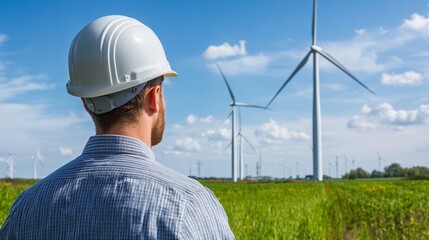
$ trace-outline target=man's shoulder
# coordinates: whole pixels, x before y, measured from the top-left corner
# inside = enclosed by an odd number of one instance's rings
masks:
[[[156,163],[154,170],[155,170],[154,174],[156,174],[155,178],[158,183],[166,186],[180,192],[185,195],[192,196],[199,192],[208,190],[201,183],[196,180],[186,176],[172,169],[158,163]]]

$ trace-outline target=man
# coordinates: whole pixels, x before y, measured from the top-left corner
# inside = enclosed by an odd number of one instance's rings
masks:
[[[163,136],[165,105],[162,84],[164,77],[176,76],[176,72],[171,69],[159,40],[151,29],[134,19],[122,16],[107,16],[98,19],[86,26],[74,39],[69,52],[69,69],[70,79],[66,87],[70,94],[81,97],[83,104],[95,123],[96,135],[90,137],[81,155],[22,193],[15,202],[5,223],[0,231],[0,239],[234,239],[224,210],[212,192],[199,183],[161,165],[156,162],[151,147],[159,143]]]

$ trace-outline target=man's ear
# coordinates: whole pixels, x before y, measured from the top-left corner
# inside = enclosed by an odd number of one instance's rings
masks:
[[[149,90],[149,91],[146,96],[146,100],[148,104],[149,109],[153,112],[157,112],[160,110],[161,100],[161,86],[157,85],[156,86]]]

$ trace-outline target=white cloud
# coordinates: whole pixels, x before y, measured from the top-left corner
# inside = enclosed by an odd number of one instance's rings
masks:
[[[283,142],[283,140],[291,139],[298,140],[306,140],[311,138],[305,133],[301,132],[290,131],[285,127],[280,126],[275,120],[271,119],[270,118],[269,122],[262,125],[258,127],[255,131],[255,135],[259,138],[260,138],[260,141],[267,143],[279,143]]]
[[[187,116],[186,121],[187,123],[191,125],[198,122],[207,123],[211,123],[214,119],[215,118],[211,115],[210,115],[203,117],[199,117],[195,115],[191,114]]]
[[[174,129],[182,129],[185,127],[183,125],[179,124],[173,124],[172,127]]]
[[[367,34],[367,30],[365,29],[356,29],[355,31],[359,36],[363,36],[363,35]]]
[[[384,35],[388,33],[388,31],[382,27],[379,27],[378,32],[380,35]]]
[[[226,128],[221,128],[217,130],[208,130],[202,133],[201,136],[203,137],[207,137],[214,140],[226,140],[231,139],[231,130]]]
[[[245,43],[247,43],[243,40],[240,40],[238,45],[230,45],[230,44],[226,42],[221,45],[217,46],[212,45],[207,48],[204,52],[203,55],[206,59],[213,60],[220,58],[224,58],[238,56],[243,56],[247,54],[246,49]]]
[[[384,71],[404,65],[404,60],[396,55],[399,54],[398,50],[410,49],[406,44],[417,38],[419,34],[415,34],[403,25],[397,29],[390,31],[381,27],[375,30],[370,31],[366,29],[359,29],[355,30],[356,34],[354,38],[349,40],[343,40],[324,43],[320,45],[346,67],[354,73],[358,72],[375,73]],[[321,61],[321,70],[329,69],[328,70],[336,69],[337,68],[327,61]]]
[[[186,120],[188,124],[192,124],[196,122],[198,120],[197,117],[198,116],[192,115],[188,115]]]
[[[69,155],[73,154],[73,150],[71,148],[65,147],[59,147],[58,149],[62,155]]]
[[[185,138],[175,139],[174,144],[166,147],[162,150],[162,153],[166,155],[174,156],[180,158],[185,158],[188,160],[193,158],[195,154],[201,150],[201,147],[197,140],[194,139],[190,137],[183,137]]]
[[[178,157],[191,156],[191,153],[200,151],[201,147],[197,140],[194,139],[190,137],[186,137],[184,138],[176,139],[173,146],[170,146],[163,150],[163,154],[178,156]]]
[[[175,144],[174,148],[177,150],[194,152],[197,151],[201,150],[201,146],[200,145],[197,141],[190,137],[187,137],[183,139],[179,139],[175,140]]]
[[[222,71],[226,74],[230,75],[249,74],[263,74],[266,70],[269,64],[272,60],[271,58],[263,54],[258,54],[260,55],[247,56],[236,59],[230,60],[218,61],[219,65],[222,67]],[[218,72],[216,65],[211,63],[207,65],[214,71]]]
[[[204,123],[211,123],[214,119],[215,118],[211,115],[208,115],[208,116],[200,118],[200,121]]]
[[[367,72],[372,73],[382,71],[387,67],[385,65],[378,62],[379,52],[379,46],[377,41],[371,38],[373,37],[362,28],[357,34],[357,35],[353,40],[343,41],[331,42],[323,44],[323,48],[347,68],[352,71],[356,71]],[[329,62],[325,61],[321,61],[321,69],[337,69],[334,65]]]
[[[385,85],[419,85],[423,77],[422,74],[412,71],[407,71],[401,74],[388,73],[384,73],[382,74],[381,83]]]
[[[0,124],[0,132],[19,132],[21,131],[26,132],[30,130],[44,131],[45,133],[50,131],[55,132],[62,128],[66,128],[75,124],[80,123],[87,122],[88,118],[79,117],[74,114],[64,115],[55,115],[47,114],[47,110],[48,106],[40,104],[31,104],[9,103],[0,103],[0,116],[2,116],[2,124]]]
[[[352,117],[352,118],[348,123],[347,125],[349,128],[366,130],[373,129],[377,128],[376,127],[376,124],[373,122],[366,119],[365,116],[356,115]]]
[[[415,13],[410,16],[410,19],[403,20],[405,21],[404,22],[401,26],[402,30],[403,29],[411,30],[416,32],[421,33],[426,36],[429,36],[429,18],[428,18],[417,13]]]
[[[364,105],[362,109],[362,114],[353,116],[347,125],[349,128],[364,129],[373,129],[382,124],[386,124],[398,126],[403,126],[417,124],[425,124],[429,123],[429,105],[420,105],[419,109],[409,110],[395,110],[389,103],[383,103],[374,108]]]
[[[0,44],[1,44],[7,41],[7,37],[8,39],[7,35],[3,34],[0,34]]]
[[[2,78],[0,82],[0,101],[12,98],[17,95],[26,93],[30,91],[44,90],[52,88],[52,86],[42,82],[38,82],[38,80],[46,78],[42,75],[24,75],[10,79]]]

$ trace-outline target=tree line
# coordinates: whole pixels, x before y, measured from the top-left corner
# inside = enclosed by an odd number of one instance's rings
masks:
[[[429,180],[429,168],[420,166],[417,166],[409,168],[404,168],[397,163],[393,163],[383,169],[385,171],[381,171],[373,170],[372,172],[368,172],[361,168],[354,169],[347,173],[341,178],[345,179],[371,178],[404,178],[414,180]]]

